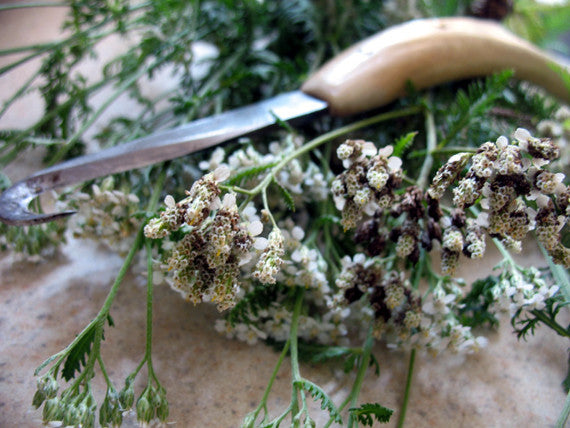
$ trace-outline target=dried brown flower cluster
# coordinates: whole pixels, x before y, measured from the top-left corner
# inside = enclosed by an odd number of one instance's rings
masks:
[[[390,145],[378,151],[373,143],[357,140],[348,140],[337,148],[337,154],[347,169],[336,178],[331,185],[337,209],[342,210],[342,218],[341,223],[345,230],[354,228],[365,213],[370,215],[379,207],[386,208],[390,206],[394,199],[393,190],[400,186],[401,180],[401,159],[391,156],[393,150]]]
[[[486,231],[491,237],[500,239],[509,249],[520,250],[522,241],[531,230],[535,230],[539,241],[543,244],[556,263],[570,267],[570,250],[562,245],[560,232],[567,222],[570,213],[568,209],[569,187],[563,184],[564,174],[551,172],[543,168],[559,156],[559,148],[549,139],[534,138],[527,130],[520,128],[514,133],[515,141],[509,143],[506,137],[500,137],[495,143],[485,142],[474,155],[463,153],[455,156],[439,170],[427,193],[431,197],[438,200],[443,196],[443,192],[454,182],[458,180],[457,186],[453,188],[453,203],[462,213],[477,202],[484,211],[480,214],[475,222],[471,220],[466,222],[467,228],[463,232],[463,248],[443,246],[453,253],[452,258],[457,258],[461,251],[470,256],[481,255],[485,245],[480,243]],[[469,167],[463,175],[464,170],[469,162]]]
[[[151,220],[145,228],[145,236],[152,238],[162,238],[179,229],[185,234],[175,243],[166,262],[169,271],[173,272],[171,285],[187,299],[195,303],[210,301],[217,303],[219,311],[234,306],[238,290],[239,266],[249,260],[254,236],[261,232],[262,226],[260,222],[245,223],[241,221],[234,194],[224,194],[223,202],[219,200],[220,190],[217,183],[228,177],[225,169],[207,174],[195,183],[184,200],[176,204],[171,195],[165,199],[166,208],[159,217]]]
[[[380,195],[370,179],[371,171],[376,171],[373,166],[381,163],[388,166],[391,150],[374,156],[366,154],[374,151],[363,141],[348,141],[339,147],[338,154],[348,168],[333,183],[333,195],[343,213],[342,225],[347,229],[356,228],[355,241],[363,245],[367,254],[377,256],[388,250],[391,242],[395,245],[395,254],[402,259],[418,262],[421,247],[431,252],[436,241],[441,250],[442,272],[448,276],[454,273],[462,253],[471,258],[482,258],[486,248],[485,235],[500,239],[508,248],[519,250],[522,241],[530,230],[535,230],[539,240],[556,262],[566,267],[570,266],[570,250],[561,243],[561,230],[566,225],[570,211],[570,190],[563,182],[564,174],[547,171],[544,167],[559,156],[559,149],[551,140],[534,138],[523,128],[514,132],[515,140],[510,144],[506,137],[501,137],[495,142],[486,142],[474,153],[460,153],[453,156],[438,171],[426,192],[415,186],[408,187],[404,193],[396,195],[394,191],[401,182],[399,169],[385,168]],[[455,208],[442,209],[442,200],[448,188],[452,188],[452,201]],[[479,215],[468,209],[476,205],[483,210]],[[374,195],[363,203],[360,194]],[[387,194],[392,206],[381,203]],[[364,213],[369,214],[369,219],[358,224]]]
[[[363,298],[367,299],[374,313],[375,324],[374,329],[374,335],[379,339],[384,335],[390,338],[396,337],[400,341],[408,339],[412,333],[419,329],[421,318],[421,299],[404,279],[402,275],[394,271],[386,272],[377,258],[365,258],[364,254],[356,254],[353,259],[346,257],[342,260],[343,269],[336,281],[338,289],[337,294],[333,297],[332,304],[340,306],[353,303]]]

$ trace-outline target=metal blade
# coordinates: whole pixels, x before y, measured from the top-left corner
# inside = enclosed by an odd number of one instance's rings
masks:
[[[0,221],[10,225],[27,225],[48,222],[74,213],[72,212],[38,214],[30,212],[27,208],[30,202],[41,193],[47,190],[141,167],[186,155],[275,124],[278,121],[286,121],[324,110],[328,107],[325,102],[298,91],[285,93],[264,101],[199,120],[168,130],[163,131],[117,146],[95,153],[73,159],[35,173],[30,177],[15,184],[0,195]]]

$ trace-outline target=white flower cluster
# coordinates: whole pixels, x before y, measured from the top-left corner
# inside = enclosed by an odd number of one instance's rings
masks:
[[[342,270],[337,279],[336,283],[338,290],[328,304],[333,308],[343,308],[348,307],[357,302],[365,302],[373,312],[374,326],[374,332],[375,338],[401,342],[406,341],[418,331],[421,319],[420,299],[400,273],[393,271],[385,272],[378,258],[367,258],[363,253],[358,253],[352,258],[346,256],[342,261]]]
[[[570,107],[566,106],[561,106],[555,113],[553,118],[549,120],[543,120],[537,124],[537,129],[540,134],[552,139],[559,148],[560,150],[560,157],[556,161],[556,165],[560,167],[560,169],[567,173],[570,168]]]
[[[491,293],[494,299],[490,308],[490,312],[503,312],[508,313],[512,318],[516,313],[522,319],[528,317],[530,311],[535,310],[541,310],[545,308],[547,299],[554,296],[558,292],[559,287],[555,285],[549,285],[542,279],[539,271],[533,267],[525,269],[508,269],[503,271],[494,287],[492,288]]]
[[[218,309],[223,310],[234,306],[239,289],[240,266],[248,262],[251,257],[251,250],[254,243],[254,237],[262,232],[263,226],[259,220],[243,221],[238,211],[235,194],[226,194],[220,202],[220,190],[217,183],[228,177],[228,167],[218,167],[215,171],[204,176],[193,185],[186,198],[177,204],[170,195],[165,198],[166,208],[159,217],[151,220],[145,228],[145,235],[150,238],[163,238],[176,230],[182,232],[183,237],[173,244],[165,263],[172,274],[170,281],[173,288],[181,293],[186,299],[196,303],[204,301],[211,301],[217,303]],[[254,213],[249,212],[250,217],[255,218]]]
[[[401,182],[401,158],[392,156],[393,146],[386,146],[378,151],[373,143],[360,140],[348,140],[338,147],[337,154],[347,169],[332,181],[332,192],[336,207],[343,212],[341,223],[345,230],[354,229],[364,214],[371,215],[379,208],[387,208],[394,200],[393,190],[398,187]]]
[[[269,308],[257,311],[256,314],[249,314],[247,323],[236,323],[233,327],[229,321],[222,319],[216,321],[215,328],[218,332],[224,334],[229,338],[235,338],[251,345],[255,344],[260,340],[265,340],[269,338],[278,342],[285,342],[289,338],[292,314],[286,307],[275,302]],[[348,332],[343,318],[334,312],[327,312],[320,318],[304,315],[300,315],[298,323],[298,337],[302,340],[309,342],[314,342],[325,345],[349,345]]]
[[[336,282],[339,290],[328,303],[334,307],[345,307],[364,302],[372,311],[372,316],[375,320],[374,334],[377,338],[386,340],[391,347],[424,349],[434,356],[446,350],[456,353],[469,354],[477,351],[486,345],[485,337],[474,337],[470,327],[461,324],[456,314],[462,294],[459,282],[449,279],[441,283],[431,292],[423,303],[400,273],[392,272],[384,272],[378,258],[368,258],[362,254],[357,254],[353,258],[345,257],[342,262],[343,268]]]
[[[422,307],[422,318],[420,324],[420,332],[412,338],[410,345],[421,349],[425,349],[434,356],[444,351],[448,350],[454,353],[471,354],[486,346],[487,340],[484,336],[474,336],[471,328],[460,323],[455,313],[463,296],[462,290],[457,282],[450,280],[444,283],[439,283],[427,297]]]
[[[177,203],[171,195],[167,196],[164,201],[165,205],[165,210],[161,212],[159,217],[151,219],[145,227],[144,231],[146,236],[150,238],[157,239],[165,237],[185,224],[191,226],[198,226],[209,216],[211,211],[217,208],[220,204],[219,196],[222,192],[219,188],[218,183],[226,180],[229,176],[229,169],[224,166],[220,166],[213,172],[209,173],[202,177],[193,184],[185,199]]]
[[[279,228],[275,227],[269,234],[265,247],[257,263],[252,276],[264,284],[276,284],[276,277],[283,262],[283,258],[282,257],[284,253],[283,242],[283,236]]]
[[[78,193],[72,196],[70,205],[78,210],[78,214],[73,219],[72,231],[75,237],[93,239],[102,242],[121,253],[126,253],[132,244],[134,235],[140,226],[141,222],[134,214],[140,210],[138,197],[133,194],[128,194],[114,188],[114,183],[111,176],[102,182],[101,186],[93,185],[91,189],[91,194],[83,193]]]
[[[312,291],[308,297],[317,300],[323,300],[324,296],[329,294],[330,290],[326,276],[327,264],[319,250],[315,247],[309,247],[303,243],[305,236],[303,229],[294,223],[290,218],[279,224],[283,237],[283,245],[286,256],[283,261],[284,263],[277,277],[277,281],[281,284],[292,287],[297,286],[303,287]]]
[[[570,250],[561,244],[560,231],[569,219],[568,204],[570,190],[563,182],[565,176],[561,173],[553,173],[543,168],[559,156],[560,150],[551,140],[535,138],[527,130],[520,128],[514,132],[515,141],[511,143],[502,135],[495,143],[489,142],[483,144],[475,154],[461,153],[454,156],[438,171],[428,191],[429,197],[439,200],[449,186],[458,179],[458,184],[453,190],[453,203],[462,211],[479,201],[483,211],[477,219],[477,225],[470,223],[471,230],[464,231],[458,230],[446,230],[449,224],[440,225],[446,234],[443,244],[444,252],[442,259],[445,273],[452,273],[461,251],[472,257],[481,257],[485,249],[483,232],[487,232],[490,236],[500,238],[507,247],[514,250],[520,250],[522,241],[529,231],[536,229],[540,242],[544,244],[557,263],[570,267]],[[471,164],[464,176],[461,175],[470,160]]]
[[[232,326],[228,320],[219,320],[216,324],[216,329],[230,337],[252,344],[268,338],[277,341],[284,341],[288,340],[292,314],[283,303],[289,293],[286,287],[305,287],[304,301],[311,307],[311,315],[301,315],[299,322],[299,337],[304,340],[331,345],[345,345],[349,343],[348,326],[357,326],[359,331],[365,331],[363,319],[367,309],[352,311],[348,308],[339,308],[328,306],[333,297],[333,292],[328,283],[326,274],[327,266],[320,251],[303,243],[305,237],[302,229],[290,219],[286,219],[279,227],[284,252],[282,258],[283,263],[280,270],[275,276],[275,298],[267,309],[247,312],[247,322],[238,322]],[[255,291],[255,281],[244,281],[242,289],[247,293]],[[247,265],[243,274],[247,279]],[[254,272],[251,276],[254,280],[258,275]],[[258,242],[263,242],[264,238],[258,238]],[[271,238],[266,240],[268,245]]]
[[[221,166],[227,166],[232,173],[237,173],[250,168],[273,164],[287,156],[290,152],[303,144],[302,138],[289,136],[281,141],[276,141],[269,144],[269,152],[265,154],[258,151],[244,138],[241,142],[246,146],[233,152],[226,158],[226,154],[223,148],[217,148],[212,154],[209,160],[200,162],[199,167],[204,170],[212,171]],[[296,202],[323,201],[329,196],[329,184],[321,168],[311,161],[294,159],[276,174],[276,181],[291,194]],[[252,182],[257,178],[251,176]]]

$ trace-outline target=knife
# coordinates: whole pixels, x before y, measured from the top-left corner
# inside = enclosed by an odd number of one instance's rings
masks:
[[[563,74],[566,68],[538,48],[511,33],[497,23],[473,18],[454,17],[415,20],[389,28],[351,47],[327,63],[306,81],[299,90],[278,95],[269,99],[137,139],[124,144],[66,161],[38,172],[14,184],[0,195],[0,221],[10,225],[22,226],[43,223],[69,216],[75,211],[39,214],[28,211],[28,204],[43,191],[137,168],[186,155],[267,127],[276,123],[324,111],[337,116],[351,115],[386,105],[405,94],[407,83],[411,82],[419,90],[445,82],[487,75],[507,69],[513,69],[515,77],[535,83],[566,102],[570,102],[570,88],[566,87]]]

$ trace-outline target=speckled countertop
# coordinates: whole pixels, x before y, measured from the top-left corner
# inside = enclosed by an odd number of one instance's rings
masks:
[[[97,313],[122,262],[120,257],[91,242],[71,240],[57,256],[40,262],[21,261],[9,254],[0,255],[0,427],[41,427],[41,412],[32,409],[31,400],[35,390],[34,370],[44,359],[65,347]],[[566,399],[561,386],[567,368],[568,342],[543,328],[526,342],[518,342],[506,319],[501,328],[490,334],[488,348],[476,355],[465,358],[446,356],[434,358],[418,354],[406,427],[546,427],[553,425]],[[278,357],[276,353],[262,344],[252,346],[227,339],[215,332],[213,325],[218,316],[216,308],[206,305],[193,307],[165,286],[156,289],[154,363],[160,379],[167,389],[171,412],[169,420],[178,427],[237,427],[243,416],[257,405]],[[107,329],[103,352],[111,377],[119,383],[138,363],[144,352],[145,290],[140,277],[129,273],[121,288],[111,312],[117,327]],[[402,397],[407,373],[408,355],[376,346],[375,353],[381,368],[380,377],[368,376],[362,388],[361,402],[377,402],[398,410]],[[0,12],[0,45],[6,47],[57,36],[57,25],[63,13],[62,9],[31,10],[22,12]],[[339,403],[348,392],[351,382],[337,376],[340,367],[332,365],[316,366],[302,365],[302,374],[322,386]],[[275,385],[269,404],[274,413],[278,413],[289,400],[288,369],[285,365]],[[19,105],[13,114],[0,119],[0,128],[29,121],[31,115],[39,114],[39,105]],[[492,252],[484,260],[465,265],[465,279],[474,279],[476,274],[493,266],[498,256]],[[0,77],[0,98],[8,96],[23,74]],[[37,161],[25,160],[23,170],[5,171],[14,178],[38,167]],[[520,256],[524,264],[542,263],[532,248]],[[99,375],[94,383],[99,387],[98,398],[104,393]]]

